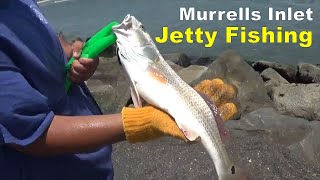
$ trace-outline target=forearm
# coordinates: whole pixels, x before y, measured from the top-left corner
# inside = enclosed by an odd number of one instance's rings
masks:
[[[13,147],[19,151],[31,154],[38,155],[42,155],[74,153],[86,152],[97,149],[106,145],[114,143],[125,140],[125,136],[122,123],[122,119],[120,114],[114,114],[112,115],[106,115],[84,116],[55,116],[51,124],[46,132],[37,140],[33,143],[25,147],[13,145]]]

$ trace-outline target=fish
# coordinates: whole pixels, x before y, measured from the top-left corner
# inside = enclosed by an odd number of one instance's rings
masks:
[[[135,17],[128,14],[120,24],[112,27],[117,38],[116,42],[117,46],[117,55],[119,60],[130,80],[130,86],[131,96],[135,107],[138,108],[142,107],[144,101],[159,108],[173,117],[176,123],[189,141],[200,141],[207,151],[213,161],[218,176],[220,180],[240,179],[245,179],[241,171],[238,173],[238,169],[230,159],[228,155],[222,139],[227,132],[218,125],[223,124],[219,110],[211,100],[204,95],[198,92],[182,80],[168,64],[159,51],[142,23],[138,21]]]

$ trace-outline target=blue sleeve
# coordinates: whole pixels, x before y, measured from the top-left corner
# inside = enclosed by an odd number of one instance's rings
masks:
[[[54,116],[47,103],[47,98],[31,86],[32,82],[29,82],[23,75],[20,69],[16,67],[9,57],[5,53],[0,50],[0,145],[10,143],[16,144],[24,146],[34,142],[37,138],[41,136],[51,123]]]

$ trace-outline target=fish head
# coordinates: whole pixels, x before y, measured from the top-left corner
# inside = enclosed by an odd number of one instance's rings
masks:
[[[137,20],[134,16],[127,15],[124,19],[120,25],[113,26],[113,31],[117,38],[117,45],[118,49],[117,53],[121,63],[124,64],[136,65],[140,68],[146,69],[148,66],[159,59],[159,53],[150,36],[145,30],[143,24]]]

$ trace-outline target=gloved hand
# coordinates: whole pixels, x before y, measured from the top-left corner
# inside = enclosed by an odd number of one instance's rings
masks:
[[[124,129],[127,141],[133,143],[138,142],[142,142],[154,139],[161,137],[165,135],[170,135],[177,138],[187,141],[187,139],[177,125],[172,117],[158,108],[151,106],[146,106],[141,108],[126,108],[128,107],[123,108],[121,114],[122,114],[123,124]]]
[[[215,102],[216,105],[219,109],[222,115],[222,120],[226,121],[233,118],[238,112],[238,110],[236,106],[232,101],[236,96],[237,95],[236,88],[230,85],[231,84],[225,84],[221,79],[215,78],[217,79],[209,80],[205,80],[201,82],[194,87],[194,89],[205,94],[210,97],[213,102]]]
[[[163,136],[168,135],[181,139],[185,141],[188,141],[171,116],[159,109],[152,106],[146,106],[142,108],[123,108],[121,113],[123,121],[123,125],[127,140],[132,143],[142,142],[158,138]],[[235,91],[233,87],[229,85],[223,83],[223,81],[219,79],[214,80],[210,82],[206,80],[198,84],[195,88],[200,91],[210,96],[214,99],[218,106],[222,114],[223,118],[230,118],[234,116],[237,111],[236,106],[232,103],[227,103],[231,98],[235,96]]]

